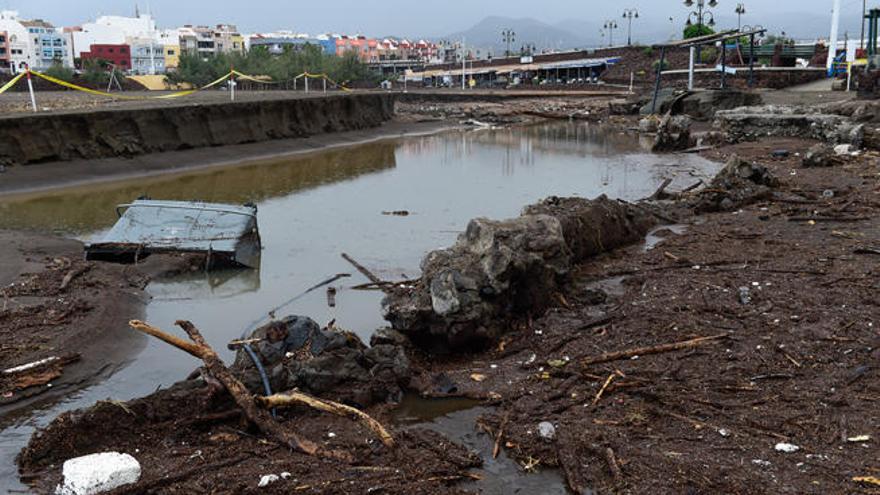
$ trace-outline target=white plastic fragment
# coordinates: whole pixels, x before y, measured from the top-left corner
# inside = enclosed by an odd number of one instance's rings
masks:
[[[778,443],[775,447],[775,451],[786,453],[792,453],[800,450],[800,447],[792,444],[786,443]]]
[[[258,484],[258,487],[262,488],[267,486],[277,481],[281,478],[277,475],[271,474],[266,475],[262,476]]]
[[[549,439],[554,439],[556,432],[556,430],[553,424],[545,421],[546,422],[541,422],[538,426],[538,430],[539,434],[542,438]]]
[[[868,442],[872,439],[870,435],[861,435],[859,436],[851,437],[847,439],[848,442],[855,443],[861,443]]]
[[[135,483],[139,480],[141,473],[141,467],[138,461],[130,455],[116,452],[106,452],[70,459],[64,462],[62,470],[63,476],[63,483],[58,485],[55,491],[57,495],[93,495],[103,493],[125,485]]]

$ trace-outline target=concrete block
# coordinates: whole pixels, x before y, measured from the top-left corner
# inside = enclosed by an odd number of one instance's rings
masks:
[[[71,459],[66,461],[63,466],[63,483],[56,488],[56,495],[93,495],[103,493],[125,485],[135,483],[140,479],[141,469],[139,462],[130,455],[114,452],[106,452]]]

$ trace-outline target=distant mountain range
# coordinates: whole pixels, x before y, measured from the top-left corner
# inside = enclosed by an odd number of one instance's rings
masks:
[[[516,33],[515,40],[511,45],[511,50],[517,54],[524,44],[535,45],[539,50],[550,49],[554,50],[596,48],[609,45],[610,41],[607,30],[602,29],[604,21],[566,20],[552,25],[532,18],[513,18],[498,16],[490,16],[468,29],[450,34],[441,39],[451,41],[464,40],[469,49],[478,49],[480,57],[486,55],[503,56],[507,46],[502,40],[502,31],[509,29]],[[773,34],[779,34],[784,31],[787,36],[800,40],[827,39],[830,29],[830,16],[794,12],[767,17],[763,26]],[[633,21],[633,43],[649,44],[681,37],[682,27],[667,20],[663,22],[641,18]],[[860,37],[860,26],[857,19],[848,19],[840,24],[840,39],[848,33],[851,40]],[[613,42],[616,47],[627,43],[627,22],[623,19],[617,19],[618,28],[613,32]],[[733,16],[718,16],[716,28],[735,28],[738,20]],[[754,25],[748,16],[743,18],[743,25]]]

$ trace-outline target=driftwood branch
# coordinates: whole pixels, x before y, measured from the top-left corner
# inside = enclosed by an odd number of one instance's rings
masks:
[[[193,342],[188,342],[140,321],[133,321],[128,324],[136,330],[146,333],[189,353],[203,361],[209,374],[220,382],[230,394],[245,416],[252,423],[264,434],[283,445],[310,455],[325,457],[346,461],[350,461],[350,455],[344,452],[324,450],[316,443],[301,438],[275,421],[268,412],[258,408],[249,391],[229,370],[213,349],[208,345],[201,334],[191,322],[183,321],[176,322],[188,335]]]
[[[284,394],[278,394],[271,396],[257,398],[257,402],[263,407],[267,409],[278,407],[289,407],[297,405],[305,405],[317,410],[344,417],[348,417],[359,421],[376,433],[384,444],[389,447],[394,447],[394,440],[390,433],[377,421],[365,413],[353,407],[331,401],[316,398],[297,392],[290,391]]]
[[[236,378],[232,374],[219,357],[207,344],[200,332],[191,322],[178,320],[175,324],[185,331],[188,335],[202,350],[202,359],[208,372],[216,379],[222,383],[246,417],[264,433],[278,441],[282,444],[310,455],[322,455],[321,449],[316,443],[301,438],[292,431],[284,428],[272,418],[268,412],[258,408],[255,403],[251,394],[243,384]],[[328,457],[336,457],[335,453]]]
[[[202,347],[180,338],[165,332],[144,322],[137,320],[129,321],[129,326],[136,330],[159,339],[192,355],[197,358],[202,359],[204,351]]]
[[[588,357],[582,361],[582,365],[592,365],[633,358],[632,357],[671,352],[687,349],[716,341],[720,339],[728,337],[728,333],[714,336],[697,338],[685,341],[648,347],[644,347],[621,351],[605,353],[598,356]]]

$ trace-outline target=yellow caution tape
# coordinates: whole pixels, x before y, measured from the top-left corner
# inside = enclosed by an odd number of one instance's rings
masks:
[[[871,476],[867,476],[863,477],[857,477],[853,478],[853,481],[857,482],[870,484],[880,486],[880,478],[875,477]]]
[[[20,73],[15,77],[7,83],[1,87],[0,88],[0,94],[4,93],[5,92],[14,86],[22,77],[26,75],[26,73]]]
[[[203,87],[156,96],[133,96],[107,92],[84,87],[38,72],[31,71],[33,75],[60,86],[89,94],[117,99],[128,100],[170,99],[184,97],[215,86],[236,75],[240,79],[265,84],[281,84],[281,82],[269,81],[244,74],[238,71],[233,70]],[[353,91],[334,81],[325,74],[313,74],[305,72],[294,79],[305,77],[313,79],[324,79],[340,89],[347,92]],[[27,73],[20,73],[0,89],[0,95],[14,86]]]
[[[60,86],[94,95],[126,100],[171,99],[190,95],[201,90],[207,89],[217,85],[229,78],[231,73],[227,74],[203,87],[164,95],[154,96],[134,96],[115,94],[83,87],[56,78],[39,72],[32,72],[32,74],[45,80],[51,82]]]

